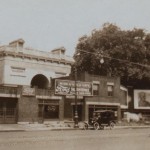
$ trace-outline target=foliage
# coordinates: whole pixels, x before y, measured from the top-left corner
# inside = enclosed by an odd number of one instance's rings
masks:
[[[138,83],[150,83],[150,34],[147,34],[143,29],[139,29],[135,28],[132,30],[121,30],[118,26],[109,23],[105,23],[101,29],[97,30],[93,30],[90,36],[84,36],[80,38],[78,43],[76,47],[76,52],[74,56],[76,63],[77,69],[80,73],[80,71],[85,71],[89,73],[101,75],[120,76],[122,84],[126,85],[130,85],[138,87]],[[104,62],[102,65],[99,61],[104,57]]]

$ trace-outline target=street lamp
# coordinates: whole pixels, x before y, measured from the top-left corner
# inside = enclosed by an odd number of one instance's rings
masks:
[[[101,52],[96,53],[97,59],[99,59],[100,64],[103,64],[104,62],[104,57],[103,59],[104,55],[103,57],[103,51],[99,51]]]
[[[77,108],[78,110],[77,103],[77,69],[75,65],[75,108],[74,121],[74,128],[79,128],[78,123],[78,111]]]

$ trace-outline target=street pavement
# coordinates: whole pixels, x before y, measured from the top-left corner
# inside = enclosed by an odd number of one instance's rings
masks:
[[[150,135],[149,128],[146,128],[142,129],[121,129],[109,130],[111,129],[100,130],[96,131],[96,130],[74,130],[46,131],[42,131],[22,132],[1,132],[0,135],[0,150],[54,150],[85,150],[83,149],[90,150],[149,150],[150,148]]]

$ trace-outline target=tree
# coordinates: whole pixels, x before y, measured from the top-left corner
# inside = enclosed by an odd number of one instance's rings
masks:
[[[121,83],[125,85],[131,85],[137,88],[144,88],[149,85],[144,83],[150,83],[150,34],[147,34],[144,29],[139,29],[135,28],[132,30],[121,30],[118,26],[109,23],[105,23],[101,29],[97,30],[93,30],[90,36],[86,35],[80,38],[78,43],[76,47],[76,51],[74,56],[76,64],[78,71],[85,71],[89,73],[100,75],[119,76],[121,77]],[[104,63],[102,64],[99,62],[102,57],[104,58]]]

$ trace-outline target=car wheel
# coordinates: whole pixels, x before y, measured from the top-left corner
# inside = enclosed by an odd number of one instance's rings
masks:
[[[94,128],[95,130],[99,130],[100,127],[98,123],[96,121],[94,124]]]
[[[110,122],[110,129],[113,129],[115,125],[115,123],[114,122]]]

